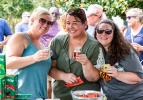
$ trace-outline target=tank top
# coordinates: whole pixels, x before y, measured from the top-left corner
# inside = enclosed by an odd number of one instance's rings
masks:
[[[32,64],[20,69],[18,69],[18,93],[21,94],[32,94],[32,96],[30,100],[36,100],[36,98],[47,98],[47,79],[48,73],[50,69],[51,65],[51,60],[49,57],[49,59],[34,63],[35,64]],[[36,46],[32,43],[31,39],[28,34],[24,34],[25,38],[29,41],[29,44],[26,49],[24,49],[22,56],[23,57],[35,54],[38,50]]]

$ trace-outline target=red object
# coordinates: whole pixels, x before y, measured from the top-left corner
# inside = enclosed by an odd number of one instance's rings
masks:
[[[79,76],[78,78],[77,76],[76,81],[75,83],[66,83],[65,86],[68,87],[72,87],[80,85],[84,83],[84,82]]]
[[[81,55],[81,49],[82,48],[79,47],[75,48],[73,54],[73,58],[76,59],[76,58],[80,53]]]
[[[79,95],[79,97],[84,98],[95,98],[99,97],[99,94],[97,93],[89,93],[87,94]]]
[[[74,58],[77,58],[75,57],[81,53],[79,52],[74,52]]]
[[[7,84],[5,87],[10,89],[14,91],[15,91],[15,87],[13,85]]]

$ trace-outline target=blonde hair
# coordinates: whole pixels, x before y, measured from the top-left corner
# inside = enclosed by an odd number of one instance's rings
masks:
[[[59,20],[58,21],[58,22],[60,26],[61,30],[66,31],[66,17],[67,13],[63,13],[65,14],[61,15]]]
[[[39,7],[35,9],[34,9],[30,17],[30,22],[29,22],[31,26],[34,18],[35,19],[39,18],[43,15],[49,15],[50,17],[50,14],[48,10],[49,9],[47,9],[43,7]]]
[[[127,10],[126,13],[127,15],[127,13],[131,13],[138,17],[141,23],[143,20],[143,10],[139,8],[131,8]]]

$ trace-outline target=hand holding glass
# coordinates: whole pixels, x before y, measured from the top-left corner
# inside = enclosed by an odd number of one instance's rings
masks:
[[[81,54],[81,48],[78,47],[74,49],[73,55],[73,59],[76,60],[77,55]]]
[[[108,69],[110,68],[110,64],[104,64],[101,66],[100,75],[100,76],[103,80],[108,81],[112,79],[112,77],[107,74]]]
[[[50,49],[48,48],[44,49],[42,49],[37,51],[33,56],[33,57],[36,62],[48,59],[51,57],[52,53]]]

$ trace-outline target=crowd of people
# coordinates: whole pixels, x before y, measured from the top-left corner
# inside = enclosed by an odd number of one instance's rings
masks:
[[[102,6],[97,4],[91,4],[86,10],[81,8],[73,8],[69,9],[63,14],[61,14],[59,8],[55,7],[51,7],[49,10],[43,7],[39,7],[34,9],[32,13],[28,12],[23,12],[22,17],[22,21],[17,24],[15,28],[15,35],[11,30],[8,24],[5,19],[0,19],[0,52],[6,52],[6,68],[11,71],[11,73],[18,75],[18,93],[28,93],[32,94],[31,100],[52,98],[54,99],[58,98],[61,100],[72,100],[71,91],[82,90],[92,90],[99,91],[103,92],[108,100],[143,100],[143,10],[138,8],[130,8],[125,12],[126,16],[127,25],[124,25],[123,21],[118,21],[113,17],[113,19],[110,19],[106,16]],[[109,80],[105,80],[101,75],[102,68],[104,64],[109,64],[105,74],[112,78]],[[2,51],[4,45],[6,45],[5,51]],[[77,83],[77,79],[80,79],[81,83]],[[122,29],[121,27],[121,23],[117,23],[122,22]]]

